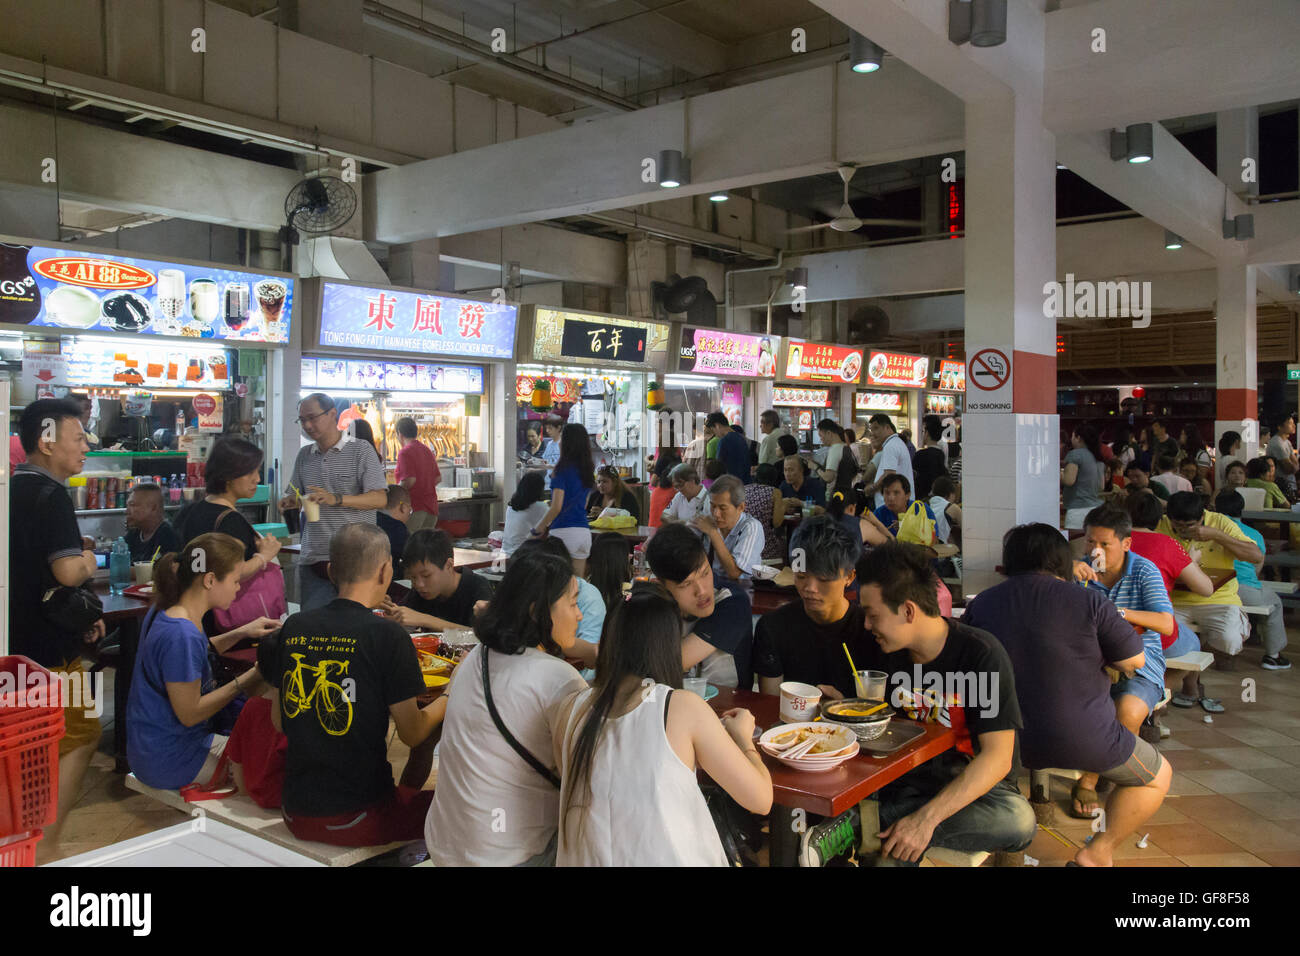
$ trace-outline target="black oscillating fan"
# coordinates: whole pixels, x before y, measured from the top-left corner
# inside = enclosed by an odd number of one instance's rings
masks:
[[[296,245],[300,240],[300,233],[315,236],[329,233],[348,222],[355,213],[357,202],[356,194],[352,187],[337,177],[323,175],[307,178],[296,184],[287,196],[285,202],[286,225],[281,231],[281,240],[287,244]]]

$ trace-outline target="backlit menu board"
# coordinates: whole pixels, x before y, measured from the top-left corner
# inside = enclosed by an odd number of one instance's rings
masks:
[[[483,394],[484,372],[482,366],[455,366],[318,358],[303,358],[300,384],[302,388],[346,388],[398,392],[421,392],[438,391],[468,394]]]
[[[857,384],[861,378],[862,366],[862,350],[854,348],[794,340],[788,342],[783,378],[793,380],[804,380],[845,384]]]
[[[947,391],[965,391],[965,385],[966,369],[965,362],[952,360],[939,360],[938,369],[934,372],[938,390]]]
[[[808,388],[792,388],[777,386],[773,389],[773,405],[784,407],[817,407],[821,408],[830,407],[830,394],[829,389]]]
[[[857,392],[855,396],[855,409],[859,411],[865,411],[896,412],[904,409],[903,397],[900,393],[894,392],[879,393],[875,392]]]
[[[66,365],[66,384],[73,386],[137,386],[151,388],[192,388],[225,389],[231,387],[230,360],[228,351],[217,347],[187,347],[185,342],[133,345],[129,348],[106,343],[77,341],[63,342],[62,352]]]
[[[929,358],[922,356],[876,351],[872,351],[867,365],[866,383],[870,385],[912,388],[922,388],[926,386],[929,366]]]
[[[293,278],[210,265],[194,265],[66,249],[0,242],[0,324],[53,327],[84,332],[107,331],[147,335],[262,343],[288,342],[294,284]]]
[[[780,337],[749,335],[715,329],[687,328],[682,329],[678,371],[721,375],[725,377],[771,377],[775,376]]]
[[[489,358],[509,358],[513,356],[517,316],[515,305],[457,299],[429,293],[324,282],[322,286],[319,344],[323,346],[441,355],[459,355]]]

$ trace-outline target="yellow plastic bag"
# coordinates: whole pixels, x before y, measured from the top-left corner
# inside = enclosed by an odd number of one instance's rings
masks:
[[[921,502],[917,501],[912,503],[904,513],[900,516],[897,540],[901,542],[912,543],[928,546],[933,545],[935,538],[935,521],[929,517],[926,511],[926,506]]]

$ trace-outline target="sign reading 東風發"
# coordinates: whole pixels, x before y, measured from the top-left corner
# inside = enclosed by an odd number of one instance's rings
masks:
[[[0,324],[49,327],[80,332],[103,331],[257,343],[284,343],[288,341],[294,286],[293,278],[210,265],[196,265],[0,241]]]
[[[687,328],[682,329],[678,371],[719,375],[723,377],[755,377],[770,378],[775,375],[777,368],[776,356],[780,345],[780,337],[751,335],[709,328]]]
[[[609,363],[628,364],[650,364],[660,368],[667,348],[669,325],[624,317],[537,307],[534,312],[534,340],[532,354],[534,359],[548,361],[573,360],[581,364],[598,366]]]
[[[430,293],[325,282],[322,287],[319,341],[320,346],[381,351],[507,359],[513,356],[517,311],[514,305],[451,298]]]

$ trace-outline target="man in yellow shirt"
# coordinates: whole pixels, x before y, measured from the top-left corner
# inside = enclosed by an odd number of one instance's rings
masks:
[[[1233,570],[1236,559],[1258,565],[1264,557],[1259,548],[1230,518],[1205,510],[1200,496],[1194,493],[1180,492],[1170,497],[1166,511],[1156,530],[1175,539],[1201,568],[1212,571]],[[1174,615],[1183,623],[1193,625],[1205,644],[1207,640],[1213,647],[1229,655],[1238,654],[1250,630],[1249,621],[1241,606],[1237,582],[1234,577],[1221,585],[1209,598],[1179,589],[1173,592]]]

